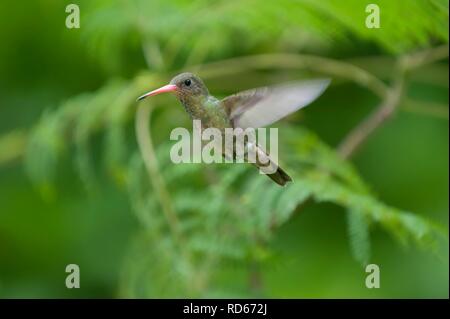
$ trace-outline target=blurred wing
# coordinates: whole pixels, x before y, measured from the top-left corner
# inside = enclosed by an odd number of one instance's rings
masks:
[[[255,128],[261,127],[269,125],[293,112],[308,105],[321,95],[330,83],[329,79],[314,80],[299,82],[295,82],[278,86],[259,88],[241,92],[222,99],[223,104],[229,115],[234,127],[246,128],[250,127]]]

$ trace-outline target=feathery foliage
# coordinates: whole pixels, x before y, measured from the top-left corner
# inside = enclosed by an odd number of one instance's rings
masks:
[[[439,0],[406,2],[394,1],[379,1],[383,11],[383,29],[375,33],[364,27],[365,11],[353,9],[362,5],[360,1],[279,1],[275,7],[270,1],[239,1],[113,1],[105,1],[102,5],[86,3],[90,11],[83,34],[89,49],[113,74],[120,74],[130,63],[124,60],[125,52],[143,50],[146,61],[151,70],[132,79],[115,79],[96,91],[71,98],[56,109],[45,112],[34,129],[28,144],[26,159],[27,171],[35,184],[46,194],[50,191],[58,161],[66,154],[73,154],[75,167],[88,191],[96,190],[95,181],[105,173],[129,196],[132,209],[142,227],[125,266],[120,293],[126,297],[209,296],[216,294],[213,287],[216,266],[223,263],[265,262],[271,258],[270,242],[279,227],[288,222],[300,207],[308,202],[329,202],[342,207],[346,213],[350,246],[355,259],[363,265],[370,261],[370,226],[379,225],[402,243],[413,243],[432,249],[446,236],[445,231],[416,214],[389,206],[377,198],[352,166],[309,130],[292,125],[280,128],[281,157],[295,182],[283,189],[245,165],[205,165],[201,164],[175,165],[168,160],[171,143],[158,141],[156,148],[157,163],[169,191],[171,203],[179,221],[180,237],[175,236],[164,217],[158,192],[150,181],[130,128],[130,121],[135,110],[134,99],[152,83],[159,82],[183,66],[252,53],[261,47],[276,52],[306,52],[325,51],[338,42],[357,46],[358,41],[373,43],[380,52],[395,55],[430,46],[435,42],[447,42],[448,2]],[[94,151],[90,143],[100,135],[104,138],[102,152]],[[226,291],[225,295],[243,293],[238,291]],[[168,111],[158,109],[162,118]],[[414,18],[401,19],[396,17],[407,15]]]

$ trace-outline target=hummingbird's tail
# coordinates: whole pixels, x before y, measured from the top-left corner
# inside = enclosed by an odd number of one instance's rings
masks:
[[[267,174],[267,176],[273,180],[273,181],[279,185],[284,186],[287,182],[292,181],[291,177],[280,167],[278,166],[277,170],[275,173],[271,174]]]
[[[274,161],[271,158],[265,151],[258,146],[256,146],[256,163],[253,164],[264,172],[267,176],[280,186],[285,186],[286,182],[292,181],[291,177]]]

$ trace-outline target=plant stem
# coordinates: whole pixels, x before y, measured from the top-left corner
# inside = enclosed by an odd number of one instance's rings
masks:
[[[138,108],[136,113],[135,124],[138,145],[154,190],[156,192],[164,214],[172,233],[177,241],[181,240],[181,235],[179,227],[179,222],[171,203],[170,197],[163,178],[160,173],[150,134],[149,122],[150,122],[152,107],[148,104],[141,103]]]
[[[345,159],[350,158],[369,136],[389,118],[392,116],[402,96],[404,85],[404,76],[403,71],[399,71],[399,73],[393,87],[389,92],[378,108],[374,110],[371,114],[353,129],[344,139],[338,147],[338,153]]]
[[[443,104],[426,101],[420,101],[409,99],[405,99],[401,106],[401,110],[412,113],[429,116],[446,120],[450,119],[449,118],[449,110],[447,106]]]
[[[448,57],[449,52],[448,48],[446,45],[437,47],[401,57],[398,61],[396,78],[392,88],[388,90],[386,95],[378,108],[352,130],[339,145],[338,151],[344,159],[350,158],[375,130],[381,126],[386,120],[392,116],[402,98],[406,73],[409,71]]]
[[[264,286],[263,281],[263,279],[261,271],[259,262],[255,260],[250,261],[249,270],[249,285],[250,289],[255,296],[255,297],[260,298],[262,294]]]
[[[309,55],[291,54],[263,54],[261,55],[256,55],[241,57],[210,63],[196,67],[203,78],[219,77],[230,74],[235,74],[245,72],[251,69],[265,69],[269,68],[284,69],[308,69],[338,77],[351,80],[369,89],[382,99],[386,96],[388,89],[384,83],[376,77],[363,69],[349,63],[332,59]]]

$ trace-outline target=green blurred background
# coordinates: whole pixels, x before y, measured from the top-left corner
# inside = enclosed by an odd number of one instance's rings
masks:
[[[81,11],[81,29],[65,28],[67,1],[35,0],[25,2],[0,2],[0,298],[157,297],[420,298],[448,298],[448,0],[370,1],[359,0],[205,1],[76,1]],[[159,97],[141,105],[141,117],[151,112],[151,120],[142,122],[151,126],[150,168],[143,164],[134,129],[137,96],[166,82],[182,70],[199,72],[214,95],[219,97],[252,87],[296,79],[329,76],[334,83],[316,103],[274,125],[286,146],[281,146],[279,158],[296,182],[282,190],[247,165],[176,165],[168,161],[169,133],[174,127],[191,125],[188,117],[174,97]],[[393,115],[371,134],[347,162],[334,151],[349,132],[381,104],[400,78],[405,87]],[[381,289],[365,288],[365,264],[376,263],[381,268]],[[65,288],[65,267],[72,262],[81,268],[81,289]],[[370,29],[365,27],[366,7],[370,3],[377,3],[381,10],[381,29]],[[176,214],[178,234],[167,225],[166,211]]]

